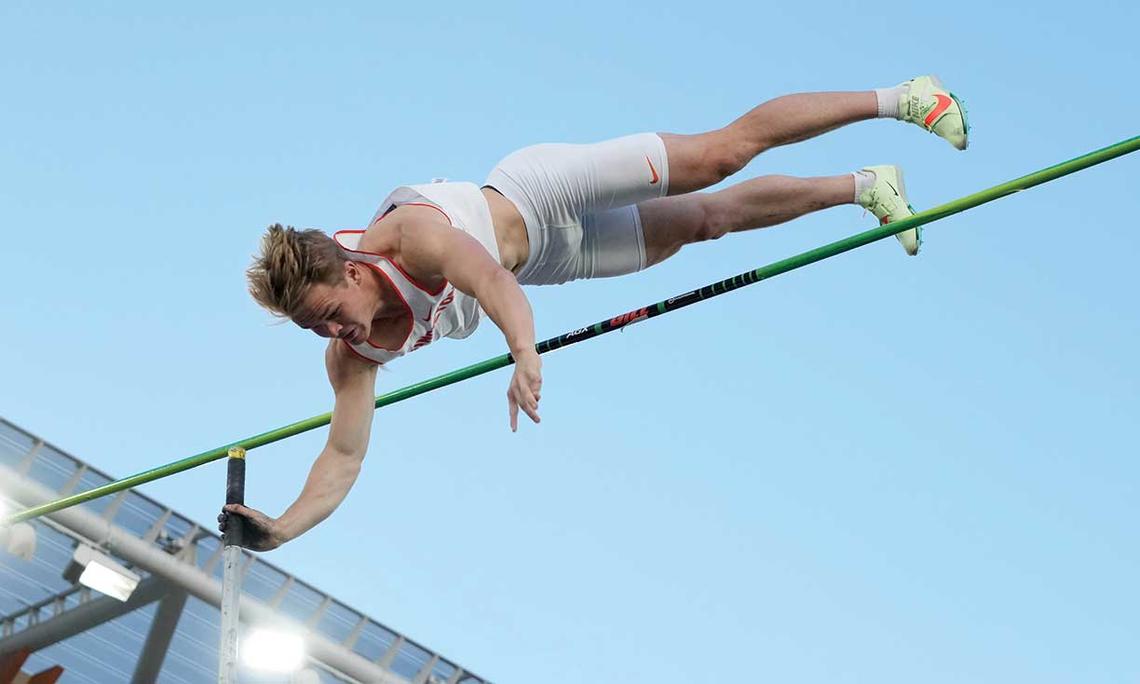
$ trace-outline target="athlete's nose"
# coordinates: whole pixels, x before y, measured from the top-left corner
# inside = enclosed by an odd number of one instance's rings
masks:
[[[340,333],[343,331],[343,327],[340,323],[330,322],[325,326],[329,333],[333,337],[340,337]]]

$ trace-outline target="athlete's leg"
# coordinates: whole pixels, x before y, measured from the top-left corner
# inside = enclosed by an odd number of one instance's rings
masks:
[[[660,134],[665,143],[670,173],[669,195],[681,195],[716,184],[743,168],[748,162],[767,149],[808,139],[847,124],[876,117],[879,113],[875,91],[860,92],[827,92],[786,95],[763,103],[721,129],[694,135]]]
[[[680,196],[719,182],[766,149],[810,138],[848,123],[878,117],[892,117],[920,125],[961,148],[965,148],[965,119],[959,103],[933,77],[920,77],[894,87],[872,91],[804,93],[783,96],[760,105],[723,128],[699,135],[639,134],[588,145],[546,144],[528,147],[506,156],[485,181],[516,206],[526,226],[529,252],[516,271],[520,282],[537,284],[625,274],[657,262],[689,243],[743,228],[717,221],[690,222],[683,218],[720,200],[692,199],[680,204],[654,205],[648,212],[678,211],[677,225],[661,219],[646,229],[636,208],[652,200]],[[783,221],[843,201],[832,199],[834,187],[818,198],[818,180],[770,178],[739,188],[751,200],[734,211],[755,213],[742,227],[751,228]],[[893,195],[885,191],[858,201],[881,217],[895,212],[880,201],[885,196],[894,207]],[[909,254],[918,252],[917,228],[900,237]],[[804,182],[812,185],[806,196],[797,195]],[[776,206],[761,206],[771,196]],[[652,244],[652,257],[645,251]]]
[[[730,232],[766,227],[785,222],[811,212],[852,202],[855,192],[854,177],[850,174],[840,176],[807,178],[774,175],[755,178],[714,193],[694,193],[644,202],[638,205],[644,235],[647,266],[652,266],[675,254],[685,244],[719,238]]]
[[[645,266],[651,266],[673,255],[683,246],[690,243],[719,238],[729,233],[776,225],[815,211],[844,204],[860,204],[872,211],[884,223],[899,220],[914,213],[906,199],[900,171],[895,167],[871,167],[870,171],[827,177],[801,178],[785,176],[765,176],[745,181],[718,192],[689,194],[646,201],[638,205],[645,246]],[[900,239],[909,254],[918,252],[919,237],[913,229],[900,233]]]
[[[922,76],[889,88],[858,92],[823,92],[786,95],[761,104],[723,128],[696,135],[660,134],[666,146],[670,177],[669,195],[680,195],[718,183],[741,169],[756,156],[770,148],[805,140],[853,122],[875,118],[892,118],[915,124],[945,139],[958,149],[966,149],[968,128],[965,111],[958,99],[934,76]]]

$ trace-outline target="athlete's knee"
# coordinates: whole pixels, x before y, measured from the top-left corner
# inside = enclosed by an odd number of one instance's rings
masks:
[[[741,222],[743,218],[741,208],[732,202],[726,201],[721,193],[711,193],[703,196],[701,204],[702,215],[694,235],[694,241],[704,241],[720,239],[735,229]]]
[[[730,224],[728,217],[724,215],[724,208],[709,195],[704,195],[699,205],[699,217],[695,224],[695,229],[690,236],[692,242],[700,242],[719,239],[728,233]]]
[[[709,177],[710,185],[717,183],[742,170],[755,155],[752,149],[738,140],[734,136],[724,135],[714,137],[702,151],[702,166],[705,172]]]
[[[695,236],[697,241],[703,241],[716,240],[721,238],[731,231],[723,224],[711,222],[703,223]]]

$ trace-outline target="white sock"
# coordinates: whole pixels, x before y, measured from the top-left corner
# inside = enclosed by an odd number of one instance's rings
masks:
[[[860,196],[867,190],[871,188],[876,179],[876,175],[873,171],[865,170],[862,170],[851,173],[854,179],[854,194],[853,203],[858,204]]]
[[[899,100],[906,92],[907,88],[906,83],[889,88],[875,89],[878,106],[878,112],[877,116],[880,118],[893,118],[898,119],[900,115],[899,108]]]

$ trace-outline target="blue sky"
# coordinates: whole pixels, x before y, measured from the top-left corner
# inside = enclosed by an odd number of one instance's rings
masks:
[[[362,478],[335,517],[269,559],[499,683],[759,681],[836,682],[1117,682],[1140,677],[1134,651],[1140,631],[1136,418],[1140,410],[1140,311],[1136,306],[1140,156],[1133,155],[931,225],[918,259],[886,241],[546,357],[542,425],[507,430],[505,370],[380,411]],[[970,104],[972,148],[963,154],[915,128],[875,120],[761,156],[739,176],[840,174],[866,164],[901,163],[913,204],[927,208],[1137,134],[1138,8],[1124,3],[953,3],[600,3],[579,3],[275,4],[179,7],[137,3],[5,3],[0,9],[0,199],[1,414],[115,475],[126,475],[329,409],[319,338],[271,321],[244,293],[243,270],[268,222],[332,229],[362,226],[391,187],[441,176],[479,181],[503,154],[538,141],[589,142],[648,129],[690,133],[720,126],[762,101],[790,91],[875,88],[933,71]],[[686,249],[675,260],[634,277],[528,290],[543,339],[851,234],[875,222],[845,206],[784,226]],[[323,430],[253,452],[247,501],[275,515],[291,502],[324,438]],[[468,341],[433,344],[381,373],[378,394],[501,353],[502,339],[490,324]],[[205,523],[223,498],[224,465],[213,464],[142,490]]]

